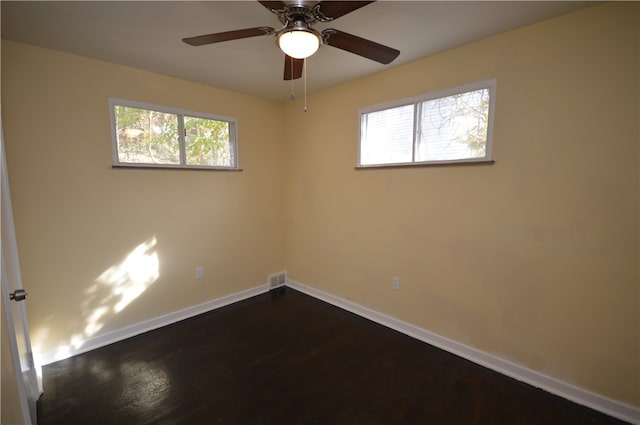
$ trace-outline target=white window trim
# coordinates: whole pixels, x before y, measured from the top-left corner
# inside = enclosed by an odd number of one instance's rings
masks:
[[[496,78],[492,78],[449,88],[443,89],[412,97],[387,102],[360,109],[358,116],[358,127],[359,127],[357,164],[356,169],[377,168],[394,168],[424,166],[453,165],[460,165],[477,163],[480,164],[490,164],[494,163],[492,154],[493,142],[493,129],[495,105],[496,82]],[[410,105],[414,105],[414,117],[417,112],[417,104],[431,100],[446,97],[481,89],[489,89],[490,100],[489,103],[489,117],[487,129],[487,136],[486,153],[485,157],[479,158],[470,158],[451,160],[427,161],[415,161],[415,139],[413,148],[412,161],[408,162],[375,164],[361,164],[361,158],[362,124],[362,115],[387,109],[395,108]],[[415,137],[415,131],[416,121],[414,118],[414,139]]]
[[[112,148],[113,161],[114,167],[165,169],[171,168],[178,169],[224,170],[241,171],[239,160],[238,143],[238,127],[236,118],[219,115],[215,115],[167,106],[134,101],[120,98],[109,97],[109,102],[110,124],[111,128]],[[180,138],[180,158],[181,164],[152,164],[140,163],[120,162],[118,156],[118,151],[114,105],[116,105],[184,116],[229,122],[229,136],[233,141],[232,143],[235,156],[235,166],[231,167],[196,165],[186,165],[184,142],[184,138]],[[183,121],[178,119],[179,129],[179,134],[183,134]]]

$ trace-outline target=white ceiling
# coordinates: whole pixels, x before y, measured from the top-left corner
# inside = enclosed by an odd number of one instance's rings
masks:
[[[179,2],[157,1],[128,2],[120,1],[93,2],[85,1],[62,2],[8,1],[1,1],[2,38],[46,47],[169,75],[239,92],[276,100],[288,99],[292,83],[283,81],[284,57],[276,45],[273,36],[263,36],[197,47],[184,44],[182,38],[198,35],[261,26],[281,27],[277,18],[256,1],[235,1]],[[565,1],[499,1],[495,2],[477,1],[378,1],[342,17],[331,23],[316,23],[315,29],[335,28],[401,50],[400,56],[389,65],[384,65],[326,45],[308,60],[308,89],[310,93],[480,39],[595,4],[591,2]],[[302,80],[296,80],[296,91],[300,92]]]

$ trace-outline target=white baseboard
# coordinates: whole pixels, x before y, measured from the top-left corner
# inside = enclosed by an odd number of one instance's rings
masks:
[[[477,349],[455,341],[408,323],[370,309],[336,296],[289,279],[287,279],[287,286],[338,307],[429,344],[515,379],[531,385],[616,418],[635,424],[640,424],[640,409],[605,397],[567,383]]]
[[[37,365],[43,366],[58,361],[108,345],[143,333],[160,328],[239,301],[268,292],[270,287],[267,283],[256,287],[208,301],[204,303],[144,321],[118,330],[97,335],[75,344],[71,346],[59,348],[42,354],[36,360]]]
[[[381,313],[336,296],[289,279],[287,279],[286,286],[390,328],[513,378],[624,421],[640,425],[640,409],[605,397],[564,382],[482,351]],[[269,285],[265,284],[209,301],[204,303],[138,323],[118,330],[98,335],[71,346],[49,351],[40,355],[36,362],[40,365],[45,365],[96,349],[137,335],[169,325],[180,321],[269,291]]]

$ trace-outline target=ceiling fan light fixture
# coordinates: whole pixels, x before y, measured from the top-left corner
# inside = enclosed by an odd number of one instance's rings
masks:
[[[295,27],[284,31],[277,36],[277,44],[284,53],[293,58],[300,59],[306,58],[314,54],[319,49],[321,42],[321,36],[315,31],[309,28]]]

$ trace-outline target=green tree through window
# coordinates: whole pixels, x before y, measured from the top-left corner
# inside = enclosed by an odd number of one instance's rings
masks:
[[[154,164],[180,164],[178,129],[178,120],[176,115],[147,110],[115,105],[115,112],[117,127],[118,149],[120,162]]]
[[[229,140],[229,122],[191,117],[184,117],[185,135],[186,159],[187,164],[202,165],[230,166],[232,155]]]
[[[118,165],[135,164],[153,166],[177,166],[207,168],[235,168],[237,164],[235,149],[235,121],[218,119],[190,114],[164,110],[160,107],[133,105],[133,102],[112,100],[115,135],[115,160]]]

